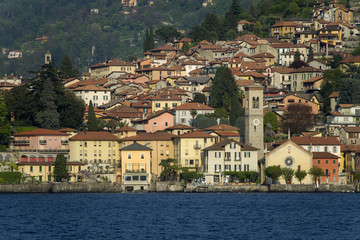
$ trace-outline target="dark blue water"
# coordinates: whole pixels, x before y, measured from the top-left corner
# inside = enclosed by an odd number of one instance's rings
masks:
[[[0,196],[0,239],[360,239],[360,208],[358,204],[360,200],[360,194],[9,194]]]

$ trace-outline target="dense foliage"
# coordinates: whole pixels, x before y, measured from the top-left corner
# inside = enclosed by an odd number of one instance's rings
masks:
[[[54,178],[56,182],[60,182],[67,179],[69,176],[67,169],[67,161],[64,155],[62,154],[58,154],[55,161],[54,172]]]
[[[20,183],[21,177],[22,179],[22,174],[19,172],[0,172],[0,183],[10,184],[15,183]]]

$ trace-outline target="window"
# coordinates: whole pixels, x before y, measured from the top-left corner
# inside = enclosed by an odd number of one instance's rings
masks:
[[[215,164],[215,172],[217,173],[221,172],[221,165],[219,164]]]
[[[193,165],[194,164],[194,160],[190,160],[190,165]]]
[[[182,111],[181,117],[182,116],[186,116],[186,111]]]
[[[320,164],[320,160],[318,160],[318,164]]]
[[[172,107],[177,107],[177,103],[172,103]]]
[[[241,171],[241,165],[234,165],[235,169],[235,171]]]
[[[249,164],[245,164],[244,167],[244,171],[249,171]]]
[[[185,155],[188,155],[188,149],[185,149]]]
[[[131,181],[131,176],[126,176],[125,179],[125,181]]]
[[[128,159],[131,159],[131,153],[128,153]]]
[[[39,172],[42,172],[42,166],[39,166]]]
[[[250,158],[250,152],[244,152],[244,157],[249,158]]]
[[[30,172],[33,172],[33,166],[30,166]]]
[[[139,180],[139,176],[133,176],[133,180],[132,178],[133,181],[138,181]]]
[[[49,172],[51,172],[51,166],[49,166],[48,169]]]
[[[157,126],[157,122],[154,122],[153,125],[156,126]]]
[[[144,159],[144,153],[141,153],[141,159]]]
[[[225,161],[230,161],[231,159],[231,152],[225,152]]]
[[[181,123],[186,123],[186,119],[185,118],[181,118]]]
[[[241,160],[241,152],[235,152],[235,160],[237,161]]]
[[[336,164],[336,162],[337,161],[333,160],[333,164]]]
[[[337,147],[333,147],[333,151],[331,152],[336,153],[337,153]]]
[[[185,162],[185,165],[188,165],[188,160],[186,158]]]
[[[215,158],[221,158],[221,152],[215,152]]]
[[[145,163],[140,163],[140,170],[143,172],[145,172]]]
[[[328,147],[324,147],[324,152],[328,152]]]
[[[39,176],[39,182],[42,182],[42,176]]]
[[[231,165],[225,165],[225,171],[231,171]]]
[[[328,164],[328,160],[326,160],[326,164]]]
[[[140,181],[146,181],[147,179],[147,177],[145,176],[140,176]]]
[[[156,108],[160,108],[160,103],[157,103],[155,104]]]
[[[236,147],[236,143],[235,142],[231,142],[230,145],[230,149],[235,149]]]
[[[132,170],[132,163],[127,163],[127,170]]]

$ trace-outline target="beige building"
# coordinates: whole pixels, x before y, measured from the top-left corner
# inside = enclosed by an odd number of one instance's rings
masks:
[[[307,151],[302,147],[290,140],[288,140],[270,152],[265,155],[265,160],[261,167],[261,171],[262,181],[264,181],[264,168],[271,166],[277,166],[290,168],[296,171],[301,170],[305,170],[307,173],[311,167],[312,168],[313,164],[312,157],[312,153]],[[308,174],[302,182],[304,184],[313,184],[312,176]],[[291,183],[299,184],[299,181],[293,176]],[[279,180],[281,184],[285,184],[285,180],[281,177]]]
[[[210,134],[198,131],[193,131],[195,132],[190,132],[174,137],[174,156],[179,162],[181,167],[186,167],[192,170],[195,170],[199,172],[203,172],[203,162],[204,158],[201,150],[210,146],[215,143],[214,137]]]
[[[127,146],[120,149],[121,173],[121,178],[126,190],[128,191],[137,190],[149,190],[150,186],[151,178],[151,153],[152,149],[135,142],[135,143]]]
[[[125,74],[130,73],[135,74],[135,65],[131,63],[119,60],[120,59],[114,59],[116,60],[112,60],[101,63],[96,64],[90,67],[89,71],[92,78],[105,78],[112,73],[116,72]]]
[[[120,162],[119,148],[120,148],[119,142],[119,138],[109,132],[81,132],[74,136],[69,139],[70,157],[70,161],[75,162],[81,162],[86,164],[86,170],[93,172],[99,172],[112,171],[119,166]]]
[[[161,160],[169,158],[174,158],[174,145],[172,139],[175,135],[165,132],[157,132],[153,133],[140,133],[135,136],[127,137],[121,139],[121,146],[124,147],[128,146],[136,142],[144,146],[152,149],[151,168],[150,173],[159,178],[163,168],[160,167]]]

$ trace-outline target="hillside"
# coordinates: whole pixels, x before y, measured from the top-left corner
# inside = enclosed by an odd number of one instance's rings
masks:
[[[213,0],[214,5],[203,6],[204,0],[153,0],[154,4],[149,5],[147,0],[138,0],[137,8],[124,8],[120,0],[58,0],[54,1],[40,0],[2,0],[0,4],[0,47],[4,50],[0,58],[0,75],[13,73],[19,75],[26,75],[27,71],[37,69],[44,61],[44,55],[49,49],[58,65],[66,53],[80,71],[86,71],[89,65],[110,59],[117,58],[126,59],[131,56],[142,56],[142,46],[146,28],[152,26],[156,29],[163,25],[171,25],[185,33],[195,26],[201,23],[207,13],[213,13],[222,16],[231,4],[231,0]],[[305,16],[309,15],[310,7],[314,0],[304,1],[293,0],[290,5],[286,0],[259,0],[255,1],[243,0],[240,2],[248,20],[258,21],[261,28],[265,30],[278,19],[295,15]],[[12,50],[23,50],[23,57],[19,59],[8,59],[6,53]],[[296,10],[301,7],[301,11]]]

